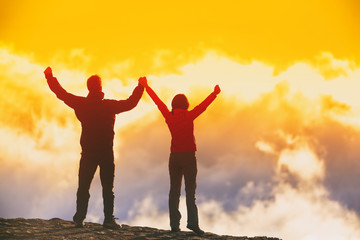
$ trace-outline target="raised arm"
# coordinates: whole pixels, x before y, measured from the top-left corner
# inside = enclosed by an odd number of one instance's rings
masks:
[[[45,77],[47,80],[48,85],[52,92],[54,92],[59,99],[64,100],[65,97],[67,93],[65,89],[64,90],[58,81],[53,75],[52,70],[50,67],[47,67],[45,71],[44,70]]]
[[[137,106],[138,103],[141,98],[142,95],[144,90],[144,87],[139,83],[135,89],[134,89],[132,94],[129,98],[125,100],[121,100],[117,101],[113,100],[113,108],[115,109],[115,113],[118,113],[131,110],[132,109]]]
[[[200,114],[204,112],[210,104],[214,101],[216,97],[221,91],[221,90],[218,84],[214,87],[214,91],[202,102],[198,105],[192,110],[190,111],[193,119],[197,118]]]
[[[56,77],[53,76],[52,69],[49,67],[48,66],[44,72],[45,76],[45,77],[47,80],[48,85],[52,92],[54,92],[59,99],[63,101],[69,106],[73,108],[74,108],[77,103],[79,102],[80,97],[74,95],[69,93],[61,86]]]
[[[148,84],[147,81],[146,77],[143,77],[139,79],[139,83],[143,86],[145,87],[146,91],[157,106],[160,111],[165,118],[166,118],[167,114],[171,113],[170,112],[167,107],[157,95]]]

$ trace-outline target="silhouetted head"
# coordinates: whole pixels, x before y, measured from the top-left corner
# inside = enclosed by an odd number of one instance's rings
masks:
[[[184,94],[178,94],[173,98],[172,103],[172,107],[173,111],[175,109],[180,109],[187,110],[189,107],[189,102],[187,98]]]
[[[92,76],[88,78],[87,83],[87,87],[90,93],[91,92],[101,92],[102,90],[102,85],[101,78],[97,75],[92,75]]]

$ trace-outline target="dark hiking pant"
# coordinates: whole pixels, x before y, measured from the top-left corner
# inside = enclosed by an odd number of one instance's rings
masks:
[[[184,175],[186,196],[187,214],[188,219],[187,224],[191,226],[198,226],[198,212],[197,207],[195,202],[197,166],[195,152],[186,152],[182,153],[171,153],[169,161],[170,185],[169,200],[169,206],[170,224],[171,228],[179,228],[181,215],[179,211],[179,204],[180,198],[182,178]]]
[[[107,152],[93,153],[82,153],[80,161],[79,174],[79,178],[77,194],[76,208],[76,212],[74,216],[74,220],[81,221],[85,219],[87,213],[88,203],[90,196],[89,191],[91,183],[95,173],[98,166],[100,167],[100,178],[102,187],[102,191],[104,207],[104,211],[105,219],[111,218],[113,217],[114,201],[113,184],[114,186],[114,170],[115,168],[113,151],[105,151]]]

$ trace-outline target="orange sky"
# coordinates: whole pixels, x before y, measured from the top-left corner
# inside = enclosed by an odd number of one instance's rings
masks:
[[[135,77],[141,74],[156,74],[160,72],[170,72],[182,65],[203,55],[205,50],[212,49],[239,61],[260,60],[282,69],[299,60],[311,60],[323,52],[331,52],[336,58],[355,60],[358,65],[360,61],[360,50],[357,46],[360,41],[359,20],[360,5],[356,0],[306,1],[222,1],[221,3],[204,1],[183,1],[180,5],[164,1],[85,1],[32,1],[20,0],[3,2],[0,11],[0,38],[2,43],[13,48],[17,52],[29,54],[43,64],[55,63],[55,59],[63,61],[70,67],[81,67],[96,72],[115,63],[128,61],[131,67],[127,74],[117,73],[122,77]]]

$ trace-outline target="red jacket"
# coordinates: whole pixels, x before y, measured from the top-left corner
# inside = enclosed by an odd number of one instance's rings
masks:
[[[165,119],[171,133],[172,138],[171,143],[171,152],[192,152],[197,150],[196,145],[194,134],[194,125],[193,121],[202,113],[206,110],[206,109],[213,101],[217,97],[213,92],[201,103],[192,110],[174,109],[173,111],[169,111],[167,107],[150,87],[146,87],[146,91],[158,107]]]

